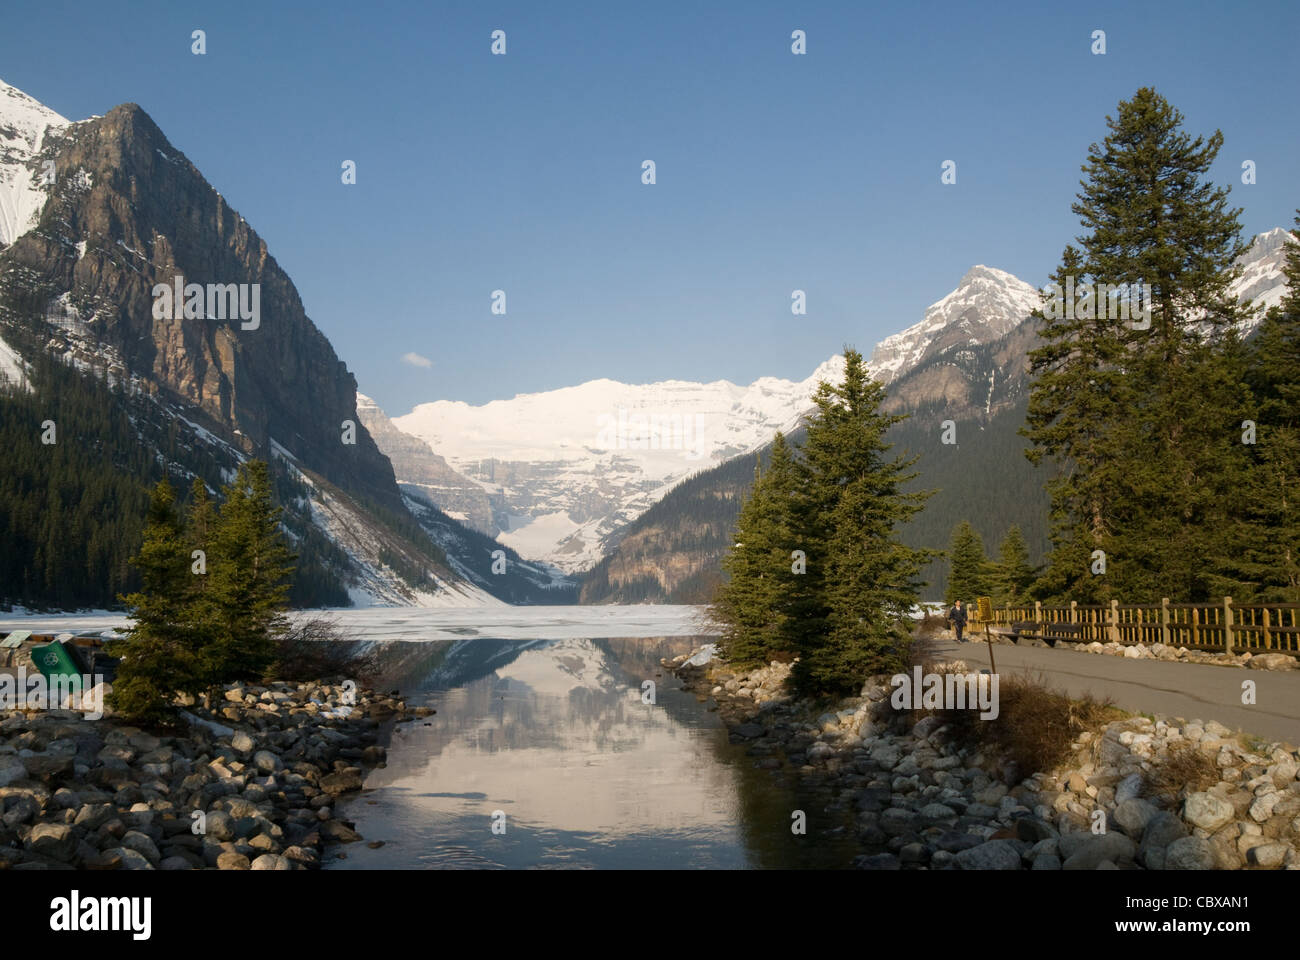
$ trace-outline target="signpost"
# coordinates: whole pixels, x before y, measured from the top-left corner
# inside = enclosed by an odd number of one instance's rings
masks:
[[[992,673],[997,674],[992,645],[989,624],[993,617],[992,612],[991,598],[986,596],[978,598],[978,616],[984,625],[984,633],[989,650]]]

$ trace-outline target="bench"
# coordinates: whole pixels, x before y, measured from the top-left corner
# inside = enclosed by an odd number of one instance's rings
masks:
[[[1081,642],[1085,636],[1084,625],[1054,622],[1017,621],[1010,624],[1011,631],[1017,639],[1023,637],[1039,639],[1052,644],[1058,640],[1064,640],[1072,642]]]
[[[1051,640],[1064,640],[1072,642],[1081,642],[1085,635],[1084,626],[1079,624],[1053,623],[1046,623],[1043,628],[1044,639]]]

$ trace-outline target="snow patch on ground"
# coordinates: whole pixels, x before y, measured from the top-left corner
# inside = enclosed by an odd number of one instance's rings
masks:
[[[0,386],[15,386],[28,391],[34,390],[27,376],[27,366],[18,353],[0,337]]]

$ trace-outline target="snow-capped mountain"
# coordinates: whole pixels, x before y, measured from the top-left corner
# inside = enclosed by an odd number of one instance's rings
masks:
[[[588,569],[617,543],[629,523],[689,475],[765,446],[776,431],[795,428],[820,380],[836,381],[842,374],[843,358],[836,355],[800,382],[765,377],[747,385],[672,381],[635,386],[605,379],[477,406],[453,401],[427,403],[382,425],[366,422],[403,482],[419,483],[430,500],[447,511],[490,508],[498,537],[527,558],[545,561],[573,574]],[[914,409],[930,399],[968,391],[971,376],[981,381],[980,410],[992,416],[995,392],[1005,405],[1015,399],[1032,330],[1022,326],[1040,302],[1038,289],[1005,271],[979,264],[968,270],[954,290],[927,308],[920,322],[879,342],[868,361],[873,374],[888,385],[908,381],[891,396],[892,407]],[[1285,229],[1263,232],[1241,262],[1243,275],[1232,288],[1239,298],[1268,307],[1282,298]],[[966,369],[972,349],[1006,343],[987,358],[990,369]],[[1012,343],[1003,339],[1021,328],[1026,334]],[[906,377],[924,366],[929,368],[926,377]],[[420,456],[411,457],[413,437]],[[482,498],[466,487],[476,485]]]
[[[1039,293],[1034,287],[1005,271],[977,264],[969,270],[952,292],[927,308],[921,322],[881,341],[871,355],[869,366],[876,377],[886,384],[913,369],[930,356],[954,345],[988,343],[996,340],[1024,321],[1040,302]]]
[[[1279,304],[1286,291],[1286,284],[1283,274],[1289,231],[1279,227],[1256,235],[1252,248],[1237,263],[1243,270],[1241,277],[1232,285],[1231,289],[1241,302],[1252,301],[1264,311]],[[1258,325],[1260,314],[1242,326],[1248,330]]]
[[[24,93],[0,80],[0,249],[12,244],[15,239],[34,226],[48,194],[46,168],[40,158],[49,131],[58,132],[71,125],[68,120]]]
[[[800,383],[769,377],[741,386],[722,380],[704,384],[676,380],[636,386],[605,379],[544,393],[528,394],[479,406],[449,400],[423,404],[391,422],[397,429],[424,442],[462,476],[479,485],[492,505],[500,539],[525,557],[547,561],[568,572],[584,570],[601,557],[621,528],[686,476],[766,444],[775,431],[794,428],[819,380],[839,376],[843,360],[836,356]],[[407,464],[393,438],[378,430],[377,440],[394,461],[400,481],[408,481],[400,465]],[[431,499],[440,506],[437,487],[426,487]]]

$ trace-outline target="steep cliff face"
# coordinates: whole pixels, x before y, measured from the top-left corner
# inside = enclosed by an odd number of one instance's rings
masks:
[[[272,440],[341,490],[394,511],[403,509],[391,466],[359,421],[355,403],[356,380],[306,315],[296,289],[252,227],[232,209],[138,106],[126,103],[102,117],[48,132],[40,159],[54,162],[55,180],[36,226],[15,240],[4,253],[6,293],[28,303],[44,298],[47,319],[82,334],[82,340],[154,389],[203,412],[247,452],[267,448]],[[176,278],[205,288],[198,316],[175,318],[155,309],[155,285],[175,286]],[[207,297],[209,285],[241,285],[243,314],[235,314],[225,296]],[[345,419],[356,423],[355,444],[343,443]]]
[[[294,284],[271,256],[265,243],[137,105],[121,105],[104,116],[72,124],[15,89],[0,84],[0,334],[2,370],[10,386],[31,392],[33,361],[47,353],[61,370],[81,370],[83,387],[46,366],[45,396],[60,383],[111,406],[120,429],[112,442],[85,416],[61,417],[59,439],[92,452],[88,466],[99,486],[123,480],[127,450],[143,455],[130,461],[132,484],[147,484],[165,473],[184,486],[197,476],[216,491],[241,459],[257,457],[271,462],[285,530],[300,558],[293,596],[303,605],[347,603],[437,606],[493,604],[494,578],[483,588],[464,577],[407,508],[389,463],[358,416],[355,379],[305,313]],[[76,526],[31,544],[20,566],[39,561],[40,550],[94,554],[94,546]],[[28,604],[79,602],[84,597],[56,598],[38,583],[12,593]],[[30,416],[0,390],[0,423]],[[439,531],[456,544],[457,523],[448,517]],[[38,474],[46,460],[28,457]]]
[[[495,518],[507,515],[506,505],[500,496],[490,497],[484,487],[456,471],[423,440],[398,430],[385,413],[371,398],[358,393],[357,408],[362,423],[391,463],[402,484],[418,487],[430,502],[438,504],[448,516],[489,537],[494,537],[502,531]]]

